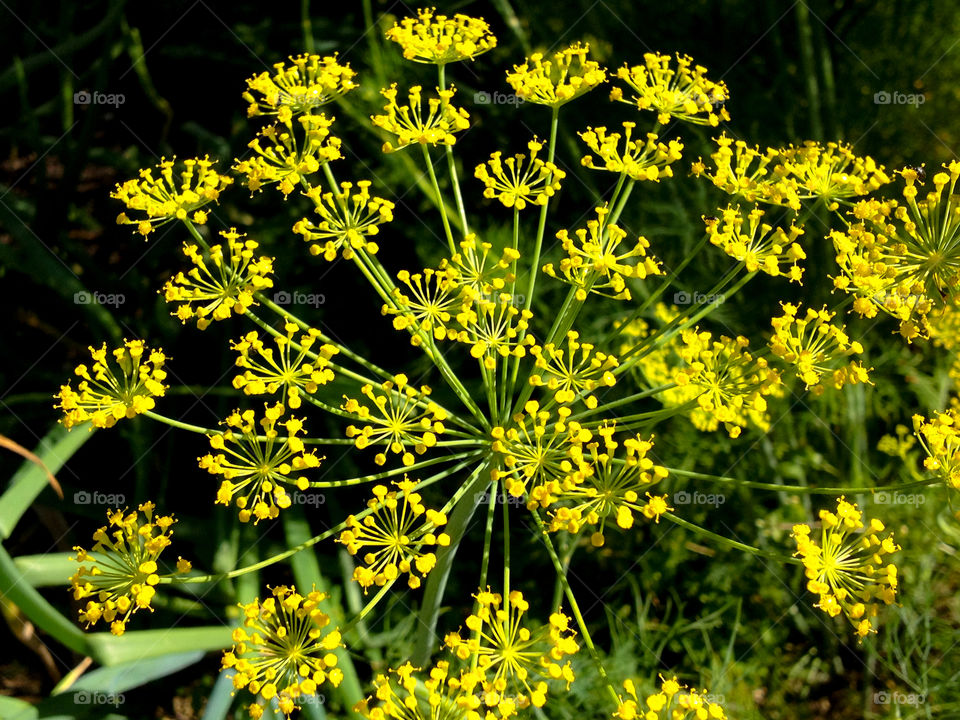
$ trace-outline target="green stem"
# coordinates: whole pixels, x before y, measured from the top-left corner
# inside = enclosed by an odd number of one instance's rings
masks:
[[[678,469],[667,468],[668,473],[675,476],[721,483],[728,483],[756,489],[802,494],[838,495],[883,492],[897,492],[934,485],[941,481],[937,478],[931,478],[898,485],[865,487],[825,487],[793,486],[744,480],[731,477],[713,475]]]
[[[446,205],[443,198],[430,156],[429,152],[426,145],[422,144],[421,148],[424,160],[440,212],[446,238],[451,256],[456,255],[456,246],[447,216]]]
[[[768,551],[731,539],[708,530],[670,513],[664,513],[663,517],[686,529],[708,538],[722,545],[758,556],[774,560],[783,563],[802,565],[802,561],[798,558],[786,557],[774,552]]]

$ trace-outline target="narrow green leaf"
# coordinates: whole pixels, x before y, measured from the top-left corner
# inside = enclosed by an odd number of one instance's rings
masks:
[[[70,577],[74,574],[78,566],[73,553],[53,553],[44,555],[27,555],[14,558],[14,563],[21,576],[23,581],[34,587],[68,586]]]
[[[84,675],[65,692],[84,690],[108,694],[121,694],[154,680],[168,676],[200,661],[205,654],[201,651],[190,651],[177,653],[100,668]]]
[[[207,700],[201,720],[225,720],[233,701],[234,688],[232,679],[234,674],[234,670],[228,670],[220,673],[216,681],[213,689]]]
[[[0,718],[12,720],[33,720],[38,717],[38,712],[36,708],[28,703],[11,697],[0,695]]]
[[[232,644],[231,636],[233,628],[226,626],[206,626],[195,628],[180,628],[134,631],[128,632],[118,637],[108,633],[91,633],[86,636],[90,649],[89,654],[102,665],[111,666],[186,651],[211,651],[224,649]]]

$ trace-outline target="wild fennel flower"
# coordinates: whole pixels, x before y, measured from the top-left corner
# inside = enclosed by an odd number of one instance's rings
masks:
[[[362,700],[354,709],[366,719],[377,720],[480,720],[481,699],[473,693],[479,684],[472,673],[461,671],[460,676],[453,676],[448,661],[440,661],[427,670],[422,680],[414,674],[419,670],[407,661],[387,674],[378,674],[373,681],[374,697]],[[504,716],[487,711],[484,720],[495,720]],[[378,702],[375,707],[369,705],[374,698]]]
[[[870,157],[859,157],[852,152],[852,147],[843,143],[830,142],[824,145],[814,141],[807,141],[800,145],[779,149],[777,160],[785,176],[794,180],[801,197],[822,199],[832,211],[839,207],[837,200],[866,195],[891,181],[883,166],[878,164]]]
[[[559,612],[551,614],[548,624],[531,631],[523,622],[530,605],[520,591],[511,591],[506,598],[489,590],[476,593],[476,612],[468,617],[465,624],[470,636],[463,638],[464,631],[448,634],[444,642],[462,660],[477,658],[477,672],[486,696],[483,701],[489,706],[499,706],[505,700],[520,711],[531,705],[540,708],[546,703],[549,681],[563,681],[568,689],[575,678],[568,658],[579,651],[568,617]],[[514,714],[509,708],[500,706],[504,718]]]
[[[293,232],[302,236],[304,241],[310,243],[309,252],[314,256],[322,254],[326,261],[336,260],[338,250],[343,258],[351,260],[358,249],[375,255],[380,248],[373,239],[380,231],[379,226],[393,220],[394,203],[390,201],[370,194],[371,181],[358,181],[354,183],[345,181],[340,183],[340,190],[336,193],[323,191],[320,186],[313,187],[305,194],[313,201],[315,211],[322,219],[316,223],[306,218],[300,220],[293,226]]]
[[[132,218],[122,212],[117,219],[118,224],[136,225],[136,231],[145,238],[158,227],[174,220],[190,220],[198,224],[205,224],[208,214],[202,208],[217,200],[221,192],[234,182],[232,178],[216,172],[213,162],[206,157],[187,159],[178,164],[175,157],[170,160],[162,159],[156,167],[159,177],[154,176],[154,168],[140,169],[139,179],[132,179],[117,185],[110,197],[124,203],[129,211],[135,212],[137,216]]]
[[[209,437],[210,446],[215,452],[199,458],[199,467],[223,478],[216,495],[216,503],[225,505],[236,504],[241,522],[247,522],[252,518],[255,524],[266,519],[275,519],[281,510],[291,506],[291,498],[284,486],[295,487],[302,491],[309,487],[308,478],[294,474],[320,465],[320,460],[313,451],[306,451],[300,435],[303,431],[303,421],[293,417],[282,419],[285,412],[284,404],[278,403],[272,406],[265,404],[262,416],[258,421],[253,410],[235,411],[224,420],[227,430]],[[277,428],[286,430],[286,436],[281,437]]]
[[[232,229],[220,233],[226,243],[211,246],[207,253],[194,243],[186,243],[181,250],[194,266],[186,272],[179,272],[166,283],[162,290],[166,302],[178,305],[174,315],[184,323],[195,319],[198,329],[204,330],[214,321],[228,319],[232,314],[243,315],[255,303],[254,293],[273,287],[273,280],[269,277],[273,272],[273,258],[255,254],[259,244]]]
[[[584,167],[622,174],[634,180],[659,182],[661,178],[669,178],[673,176],[672,164],[682,158],[683,143],[678,140],[671,140],[667,143],[658,142],[658,136],[652,132],[647,134],[645,140],[632,137],[636,122],[623,122],[623,134],[616,132],[608,133],[606,127],[589,128],[584,132],[578,134],[590,150],[598,155],[599,163],[589,154],[582,156],[581,163]],[[623,150],[620,149],[621,136],[623,140]]]
[[[55,398],[61,402],[55,406],[64,412],[59,421],[68,429],[89,420],[92,428],[110,428],[120,419],[130,418],[155,408],[155,398],[164,396],[167,387],[164,383],[167,374],[163,367],[167,359],[160,349],[150,350],[142,340],[125,340],[123,346],[112,351],[112,363],[105,342],[99,349],[88,347],[94,364],[88,368],[86,364],[79,364],[73,372],[80,378],[75,391],[69,382],[61,387]]]
[[[498,258],[492,251],[492,243],[480,241],[475,233],[470,233],[459,245],[459,250],[449,259],[443,259],[439,269],[451,272],[451,278],[461,286],[469,299],[484,298],[491,301],[515,280],[515,266],[520,254],[512,248],[505,248]]]
[[[579,332],[571,330],[566,335],[566,347],[558,347],[553,343],[532,347],[530,351],[535,359],[535,365],[541,372],[530,375],[529,381],[531,385],[544,388],[554,394],[554,400],[559,404],[570,404],[580,395],[587,408],[597,408],[598,400],[591,392],[599,387],[612,387],[617,383],[613,371],[619,364],[615,356],[602,352],[591,343],[581,343]]]
[[[456,317],[457,321],[462,328],[454,337],[457,341],[470,345],[470,355],[483,363],[485,369],[492,370],[496,368],[498,359],[511,357],[522,358],[535,343],[533,336],[526,333],[532,314],[529,310],[516,308],[512,295],[505,293],[498,293],[494,299],[481,296],[473,298],[472,302],[463,305]]]
[[[401,46],[404,58],[416,62],[440,65],[474,58],[496,47],[497,40],[484,20],[458,13],[451,17],[436,13],[436,8],[420,8],[416,18],[405,17],[384,33],[387,38]]]
[[[449,546],[450,538],[446,533],[436,532],[448,522],[445,514],[428,508],[423,504],[421,495],[415,491],[416,484],[405,476],[402,481],[394,483],[396,490],[389,490],[385,485],[375,485],[372,491],[374,496],[366,505],[374,512],[360,519],[351,514],[346,520],[347,528],[340,535],[338,541],[345,545],[351,556],[360,553],[364,564],[355,568],[353,579],[366,591],[373,585],[382,586],[406,573],[408,586],[413,589],[420,587],[421,581],[436,565],[436,556],[432,548]]]
[[[274,64],[274,73],[265,71],[247,80],[248,89],[242,96],[249,104],[247,113],[249,117],[264,115],[276,115],[281,122],[289,122],[294,116],[309,113],[358,86],[354,79],[356,75],[349,65],[340,63],[336,55],[322,57],[315,54],[301,54],[289,58],[289,64],[282,62]]]
[[[801,557],[808,580],[807,589],[820,597],[815,606],[832,617],[843,613],[852,623],[860,640],[875,630],[870,618],[877,616],[878,600],[888,605],[894,602],[898,585],[897,567],[886,558],[900,549],[894,542],[892,533],[880,538],[885,525],[875,518],[865,527],[862,513],[855,504],[850,503],[840,496],[836,513],[824,509],[820,511],[821,535],[819,544],[810,537],[811,527],[806,524],[794,525],[792,534],[797,546],[796,555]]]
[[[507,72],[506,78],[518,97],[525,101],[557,108],[587,92],[607,80],[606,69],[601,68],[597,62],[587,59],[589,51],[589,44],[576,43],[553,54],[551,59],[544,59],[543,53],[534,53],[521,65],[514,66],[513,72]]]
[[[314,352],[313,347],[321,335],[319,331],[312,328],[304,332],[295,341],[294,337],[300,329],[295,323],[287,322],[284,326],[285,335],[279,335],[272,338],[278,352],[265,344],[256,331],[249,332],[240,340],[231,343],[232,348],[240,354],[235,364],[244,371],[233,378],[233,386],[248,395],[256,395],[281,393],[281,402],[291,409],[298,409],[301,404],[301,393],[314,394],[319,386],[334,381],[334,373],[330,366],[330,359],[339,352],[339,347],[323,342]]]
[[[728,194],[738,196],[751,203],[760,202],[787,207],[798,212],[802,206],[796,179],[787,176],[786,169],[776,162],[780,151],[770,148],[762,152],[758,147],[751,147],[741,140],[734,140],[724,134],[715,139],[717,150],[710,155],[715,167],[711,172],[702,159],[692,164],[692,171],[695,176],[705,175],[714,185]]]
[[[252,193],[260,190],[263,185],[276,183],[286,199],[299,185],[302,178],[317,172],[323,164],[342,158],[340,139],[330,135],[330,128],[334,120],[321,113],[316,115],[302,115],[297,120],[302,128],[303,139],[299,141],[291,121],[264,127],[256,138],[247,145],[255,153],[252,158],[236,161],[232,169],[246,176],[246,184]]]
[[[383,115],[370,116],[372,124],[397,137],[395,141],[388,141],[383,144],[383,152],[391,153],[413,144],[430,145],[453,145],[456,141],[455,134],[469,128],[469,114],[466,110],[453,106],[451,102],[456,91],[453,87],[441,89],[437,88],[437,97],[427,98],[426,115],[423,108],[422,86],[412,86],[408,92],[408,104],[401,106],[397,103],[397,86],[395,82],[388,88],[381,89],[381,93],[387,101]]]
[[[455,272],[449,267],[445,270],[424,269],[421,273],[412,274],[405,270],[399,272],[396,277],[406,286],[407,292],[397,286],[392,290],[393,303],[382,305],[382,314],[393,316],[393,327],[398,330],[408,329],[411,334],[411,344],[418,346],[424,341],[421,333],[440,341],[457,333],[451,327],[453,316],[463,304],[462,288],[455,279]]]
[[[601,440],[588,443],[583,458],[578,467],[565,482],[550,517],[549,529],[554,532],[564,530],[570,533],[577,533],[587,526],[597,526],[590,538],[594,548],[605,545],[605,528],[608,520],[614,520],[618,527],[625,530],[633,527],[636,514],[642,514],[649,519],[658,518],[667,508],[658,501],[654,506],[649,492],[645,503],[640,494],[667,477],[668,471],[648,456],[653,448],[653,438],[645,439],[639,434],[626,438],[621,442],[614,439],[615,426],[611,424],[597,430]],[[622,447],[623,457],[616,451]]]
[[[498,199],[505,207],[523,210],[529,204],[540,206],[546,205],[550,198],[558,191],[566,173],[552,162],[544,161],[536,156],[543,148],[543,143],[534,138],[527,145],[530,155],[517,154],[504,160],[500,151],[492,153],[489,160],[476,166],[475,177],[482,181],[485,187],[483,195],[489,199]]]
[[[644,53],[644,65],[624,66],[617,71],[616,77],[624,82],[635,94],[625,99],[623,89],[615,86],[610,94],[610,99],[634,105],[640,110],[651,110],[658,113],[658,124],[668,124],[671,117],[690,123],[716,127],[721,120],[729,121],[730,117],[723,104],[729,97],[728,89],[722,81],[714,82],[706,77],[706,68],[693,64],[693,59],[686,55],[677,54],[675,60],[668,55],[656,53]]]
[[[110,624],[113,635],[122,635],[131,616],[139,610],[147,609],[152,611],[151,602],[162,576],[157,562],[161,554],[171,543],[172,525],[176,522],[172,516],[154,516],[155,505],[150,501],[138,506],[138,511],[128,512],[119,509],[107,512],[108,525],[100,528],[92,535],[95,543],[90,553],[78,546],[74,548],[77,554],[74,560],[82,564],[70,580],[75,600],[89,599],[79,614],[79,619],[89,627],[101,620]],[[176,573],[187,573],[191,568],[190,563],[181,557],[177,562]]]
[[[312,697],[325,682],[336,688],[343,681],[343,671],[337,667],[337,657],[333,651],[343,646],[340,631],[331,627],[331,620],[328,614],[321,611],[320,606],[329,596],[314,590],[303,596],[293,587],[278,586],[271,589],[272,597],[240,605],[244,623],[233,631],[233,647],[222,657],[222,669],[234,669],[233,684],[235,689],[244,689],[268,703],[275,700],[281,712],[288,718],[306,698]],[[263,706],[254,702],[247,708],[252,719],[256,720],[263,715]]]
[[[377,465],[385,465],[388,452],[400,456],[404,466],[412,465],[415,460],[414,453],[421,455],[437,444],[437,436],[445,431],[444,421],[448,418],[447,411],[428,399],[432,389],[424,385],[418,389],[408,384],[407,375],[397,374],[392,380],[383,382],[376,391],[371,384],[363,385],[360,392],[371,402],[372,406],[363,404],[358,400],[344,396],[342,409],[364,424],[360,426],[349,425],[346,430],[347,438],[354,438],[354,444],[359,450],[371,446],[382,445],[385,449],[374,457]]]
[[[913,425],[915,433],[927,455],[923,463],[925,468],[940,477],[948,487],[960,490],[960,414],[954,407],[937,413],[929,420],[920,415],[913,415]]]
[[[609,207],[595,207],[597,218],[588,220],[587,227],[576,229],[572,238],[567,230],[560,230],[557,235],[567,256],[559,262],[559,272],[552,262],[543,266],[543,272],[552,277],[563,280],[577,288],[576,297],[583,301],[590,292],[620,300],[630,300],[631,294],[625,279],[644,279],[649,276],[663,274],[659,263],[655,258],[647,256],[649,242],[640,235],[635,243],[620,247],[628,233],[608,220]],[[632,259],[636,259],[636,264],[627,263]]]
[[[851,340],[843,328],[831,323],[835,313],[828,312],[825,307],[818,311],[809,307],[803,315],[799,314],[800,306],[789,303],[780,303],[785,314],[771,320],[774,332],[769,344],[773,354],[795,367],[796,374],[805,384],[806,388],[817,394],[822,394],[825,388],[821,381],[826,375],[836,389],[845,385],[870,382],[867,368],[857,361],[845,359],[863,353],[863,346],[857,341]]]
[[[803,233],[802,228],[791,224],[786,230],[763,223],[764,211],[756,205],[745,215],[740,206],[730,205],[722,211],[722,218],[705,218],[706,231],[711,243],[720,248],[729,256],[743,263],[748,272],[761,271],[773,277],[782,276],[799,283],[802,279],[803,269],[796,263],[807,258],[803,248],[796,241]]]
[[[624,681],[623,686],[628,696],[625,700],[621,697],[617,711],[612,715],[619,720],[726,720],[727,716],[721,704],[712,702],[706,690],[698,691],[681,686],[675,677],[665,681],[661,675],[660,691],[646,697],[643,701],[639,698],[635,684],[629,679]]]

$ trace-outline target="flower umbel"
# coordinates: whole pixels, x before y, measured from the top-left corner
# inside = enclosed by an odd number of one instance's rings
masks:
[[[380,248],[372,238],[379,234],[380,225],[393,220],[394,203],[390,201],[370,194],[371,181],[359,181],[355,183],[345,181],[340,183],[340,191],[335,194],[331,192],[323,192],[320,186],[313,187],[306,194],[314,203],[315,211],[322,220],[315,223],[305,217],[293,226],[293,232],[302,236],[304,241],[310,243],[309,251],[313,256],[322,255],[327,262],[336,259],[338,251],[346,259],[352,259],[358,249],[375,255]]]
[[[507,72],[507,81],[519,97],[526,101],[557,108],[596,87],[607,80],[606,72],[597,62],[587,59],[589,44],[576,43],[552,55],[552,59],[544,59],[543,53],[534,53],[521,65],[514,66],[513,72]]]
[[[698,691],[681,686],[675,677],[665,681],[661,675],[661,686],[660,691],[646,697],[644,701],[640,700],[635,686],[632,680],[624,681],[623,686],[629,697],[625,700],[621,697],[617,711],[612,715],[620,720],[726,720],[727,716],[721,705],[710,701],[706,690]]]
[[[496,47],[497,40],[484,20],[457,13],[452,17],[436,13],[436,8],[420,8],[416,18],[406,17],[385,32],[385,36],[402,47],[404,58],[417,62],[441,65],[473,58]]]
[[[923,464],[926,469],[937,474],[949,488],[960,489],[960,413],[953,407],[937,414],[928,420],[919,415],[913,415],[914,430],[927,454]]]
[[[357,87],[354,78],[356,74],[348,64],[341,64],[335,55],[322,57],[314,54],[302,54],[289,58],[289,63],[276,63],[272,74],[266,71],[247,80],[248,89],[242,96],[249,103],[247,116],[276,115],[281,122],[287,122],[296,115],[307,113],[330,102],[339,96]]]
[[[636,122],[623,122],[623,135],[617,132],[609,133],[605,127],[590,128],[578,134],[590,150],[597,154],[602,164],[596,163],[593,156],[588,154],[581,158],[581,163],[584,167],[622,174],[634,180],[659,182],[660,178],[669,178],[673,176],[671,164],[682,158],[683,144],[678,140],[671,140],[667,143],[658,142],[658,136],[652,132],[647,134],[644,141],[632,137]],[[621,136],[623,140],[623,150],[620,149]]]
[[[792,225],[786,230],[763,223],[764,211],[758,207],[753,207],[745,217],[740,207],[731,205],[722,211],[722,218],[705,218],[706,231],[711,243],[720,248],[728,255],[744,264],[749,273],[759,270],[773,277],[783,276],[792,281],[800,282],[804,270],[796,263],[807,258],[804,250],[795,240],[803,234],[802,228]]]
[[[528,143],[529,157],[519,153],[502,161],[502,152],[494,152],[488,161],[477,166],[474,175],[485,184],[484,197],[499,200],[505,207],[523,210],[529,204],[544,206],[560,188],[560,182],[567,174],[552,162],[545,161],[537,157],[544,144],[535,138]]]
[[[388,88],[382,89],[381,93],[387,100],[383,115],[372,116],[371,120],[374,125],[396,136],[396,140],[383,143],[383,152],[391,153],[413,144],[430,145],[453,145],[456,141],[455,134],[469,128],[469,115],[467,111],[453,106],[451,102],[456,88],[437,89],[438,97],[427,98],[426,114],[423,109],[422,86],[412,86],[408,93],[408,104],[401,106],[397,103],[397,88],[395,83]]]

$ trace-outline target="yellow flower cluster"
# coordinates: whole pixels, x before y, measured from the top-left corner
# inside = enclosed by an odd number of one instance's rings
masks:
[[[508,718],[531,705],[540,709],[546,702],[550,681],[563,681],[568,689],[575,677],[568,659],[579,650],[568,618],[558,611],[550,615],[549,623],[532,631],[524,625],[524,616],[530,608],[521,591],[511,591],[506,598],[489,590],[476,593],[476,612],[467,617],[465,624],[471,635],[465,638],[462,632],[448,634],[444,641],[460,660],[477,657],[476,673],[484,692],[484,704],[497,708],[501,717]]]
[[[960,174],[960,162],[953,161],[932,177],[933,189],[918,201],[919,176],[916,169],[908,168],[900,172],[904,181],[903,195],[906,202],[868,200],[857,203],[850,212],[854,221],[845,232],[836,231],[831,234],[841,272],[834,280],[835,286],[855,295],[854,310],[862,316],[873,317],[880,309],[900,321],[900,334],[909,340],[927,335],[929,331],[927,315],[950,304],[958,297],[960,250],[960,203],[954,191]]]
[[[843,613],[852,623],[860,640],[875,630],[870,618],[877,616],[878,600],[888,605],[894,602],[898,584],[897,567],[885,558],[898,550],[891,533],[882,539],[878,534],[884,531],[884,524],[876,519],[870,520],[869,527],[865,529],[862,513],[855,504],[850,503],[840,496],[836,513],[820,510],[821,536],[819,544],[810,537],[811,529],[807,524],[794,525],[792,533],[808,579],[807,589],[820,597],[815,606],[832,617]]]
[[[302,440],[297,436],[303,432],[303,421],[293,417],[283,420],[285,409],[281,402],[271,406],[265,404],[263,415],[258,422],[254,410],[234,411],[224,422],[228,429],[209,438],[211,448],[216,451],[199,458],[199,467],[223,478],[216,495],[217,504],[230,505],[232,501],[239,510],[239,520],[247,523],[252,517],[255,525],[264,519],[275,519],[281,510],[291,506],[291,499],[284,486],[293,486],[302,491],[309,487],[309,481],[303,476],[294,477],[294,473],[319,466],[321,459],[312,451],[306,451]],[[279,436],[278,426],[288,432],[286,437]]]
[[[721,705],[711,701],[706,689],[700,692],[680,685],[675,677],[665,681],[661,675],[661,684],[660,691],[648,696],[642,702],[638,696],[636,687],[632,680],[624,681],[623,686],[628,696],[625,701],[621,696],[618,710],[612,715],[620,720],[726,720],[727,716]]]
[[[488,24],[484,20],[457,13],[452,17],[436,13],[436,8],[420,8],[417,17],[406,17],[384,33],[387,38],[401,46],[404,58],[416,62],[441,65],[474,58],[496,47],[497,39],[491,32]]]
[[[617,71],[616,77],[625,82],[635,93],[626,99],[622,88],[616,87],[610,93],[611,100],[625,102],[635,106],[640,110],[651,110],[658,113],[658,124],[667,124],[671,117],[695,124],[717,126],[721,120],[729,121],[730,117],[723,104],[730,97],[725,83],[711,81],[706,76],[706,68],[693,64],[692,57],[677,54],[676,62],[668,55],[656,53],[644,53],[644,65],[630,66],[626,65]]]
[[[779,153],[772,148],[762,151],[757,147],[751,147],[741,140],[734,140],[724,134],[716,138],[717,148],[710,156],[715,168],[709,172],[702,158],[692,165],[692,172],[697,177],[704,175],[718,188],[729,194],[738,196],[749,202],[761,202],[788,207],[797,212],[801,207],[799,195],[794,185],[784,181],[783,170],[775,161]]]
[[[291,121],[268,126],[262,129],[257,137],[247,145],[256,154],[251,158],[237,161],[232,169],[246,176],[246,184],[252,193],[260,190],[263,185],[276,183],[285,198],[295,190],[303,178],[317,172],[322,165],[341,158],[341,140],[330,135],[330,128],[334,120],[321,113],[316,115],[302,115],[297,120],[303,129],[303,137],[299,142]]]
[[[851,340],[843,328],[830,323],[836,313],[828,312],[825,307],[819,311],[809,308],[801,316],[801,306],[782,302],[783,315],[771,320],[774,331],[769,344],[771,351],[778,357],[795,367],[796,374],[805,384],[806,388],[819,395],[825,390],[822,380],[825,374],[837,390],[847,384],[869,383],[868,369],[857,361],[845,359],[863,353],[863,346],[857,341]]]
[[[90,564],[80,566],[70,580],[75,600],[89,599],[79,613],[79,619],[89,627],[101,620],[110,624],[113,635],[122,635],[131,616],[140,609],[152,610],[151,602],[161,578],[157,561],[161,553],[171,544],[172,526],[176,521],[170,516],[154,516],[155,505],[150,501],[139,505],[138,510],[128,513],[119,509],[107,513],[108,525],[100,528],[93,535],[95,544],[89,553],[79,546],[74,548],[77,562]],[[179,557],[176,573],[186,573],[192,568],[189,562]]]
[[[341,409],[365,423],[360,427],[349,425],[346,430],[347,437],[354,438],[354,444],[359,450],[374,445],[382,445],[386,450],[375,455],[375,462],[379,465],[385,465],[388,451],[400,457],[404,466],[413,465],[415,459],[414,452],[420,456],[437,443],[437,436],[445,432],[444,422],[448,416],[446,411],[435,403],[427,399],[432,390],[426,386],[417,389],[409,385],[407,375],[398,374],[390,381],[385,381],[379,386],[380,394],[369,383],[361,388],[361,393],[371,401],[373,407],[366,405],[355,399],[345,396]]]
[[[236,690],[245,689],[267,703],[274,701],[287,719],[306,699],[310,699],[325,682],[336,688],[343,680],[343,671],[337,667],[337,657],[333,651],[343,646],[340,630],[332,629],[329,615],[321,611],[320,605],[329,596],[314,590],[303,596],[292,587],[278,586],[271,589],[272,597],[240,605],[244,624],[233,631],[233,647],[222,657],[222,668],[234,670],[233,685]],[[263,716],[263,703],[251,703],[247,709],[252,719],[257,720]]]
[[[589,409],[597,408],[598,400],[591,392],[599,387],[613,387],[616,383],[616,377],[612,371],[618,367],[619,363],[616,357],[598,350],[592,343],[581,343],[579,332],[571,330],[566,335],[566,348],[557,347],[553,342],[531,348],[531,353],[535,359],[535,365],[542,373],[530,375],[529,382],[536,387],[543,387],[554,394],[554,400],[560,404],[568,404],[580,397]]]
[[[75,391],[69,382],[61,387],[56,397],[60,401],[56,407],[64,412],[59,421],[68,429],[89,420],[93,428],[111,428],[119,419],[130,418],[155,408],[155,398],[164,396],[167,386],[163,383],[167,374],[163,367],[167,358],[160,349],[151,350],[140,340],[126,340],[123,346],[112,351],[112,364],[108,355],[106,343],[98,349],[89,347],[93,364],[89,368],[84,364],[78,365],[73,372],[80,378]]]
[[[927,454],[924,460],[924,467],[941,478],[948,487],[960,490],[960,413],[954,408],[936,414],[928,420],[919,415],[913,415],[913,428]]]
[[[444,259],[440,266],[441,270],[452,272],[451,279],[460,284],[469,299],[481,297],[491,300],[499,293],[506,289],[508,284],[513,282],[515,278],[514,266],[521,255],[512,248],[505,248],[498,259],[493,255],[491,242],[480,242],[475,233],[470,233],[459,245],[460,249],[449,260]]]
[[[514,72],[507,72],[506,78],[518,97],[525,101],[557,108],[589,91],[607,80],[606,70],[600,67],[598,63],[587,59],[589,51],[589,44],[576,43],[555,53],[551,59],[544,59],[543,53],[534,53],[521,65],[514,66]]]
[[[511,295],[507,293],[500,293],[493,296],[484,294],[471,297],[471,301],[464,304],[456,317],[463,329],[455,333],[454,340],[470,345],[470,355],[481,361],[486,370],[495,370],[498,358],[512,357],[523,358],[535,342],[533,336],[526,333],[532,314],[529,310],[517,308]]]
[[[393,327],[398,330],[408,329],[411,333],[411,343],[417,346],[422,344],[424,335],[440,340],[456,335],[455,331],[447,329],[454,315],[462,305],[461,286],[454,280],[455,272],[449,267],[445,270],[424,269],[421,273],[412,274],[405,270],[398,272],[397,277],[407,288],[407,292],[396,286],[392,292],[394,303],[382,305],[382,314],[393,316]]]
[[[552,262],[544,265],[543,270],[549,276],[564,280],[577,288],[576,297],[582,301],[590,292],[620,300],[631,300],[631,294],[626,285],[626,279],[639,279],[662,274],[659,262],[652,257],[646,256],[649,243],[643,236],[638,237],[636,243],[621,250],[620,246],[627,237],[627,231],[608,221],[609,207],[595,207],[597,218],[589,220],[586,228],[577,229],[572,238],[567,230],[560,230],[557,235],[567,256],[559,262],[559,273]],[[626,261],[636,258],[637,262],[631,265]]]
[[[247,80],[248,89],[242,96],[249,103],[247,116],[276,115],[281,122],[289,122],[294,116],[311,112],[358,86],[354,79],[356,74],[348,64],[341,64],[335,55],[322,57],[315,54],[303,54],[289,58],[289,64],[283,62],[274,64],[274,74],[265,71]]]
[[[404,574],[408,575],[408,586],[415,589],[421,586],[421,580],[436,566],[436,556],[431,548],[448,546],[451,538],[444,532],[436,532],[448,522],[445,513],[426,508],[419,493],[415,492],[416,484],[405,476],[402,481],[395,483],[397,490],[389,490],[385,485],[375,485],[372,492],[374,496],[366,505],[373,512],[360,519],[351,514],[346,520],[347,528],[339,537],[339,542],[345,545],[351,556],[363,551],[362,560],[364,564],[355,568],[353,579],[366,590],[374,585],[381,587]]]
[[[370,706],[371,697],[361,701],[354,710],[370,720],[488,720],[501,720],[503,716],[492,712],[488,707],[481,716],[482,698],[475,692],[479,684],[476,672],[461,671],[459,676],[453,676],[448,661],[439,661],[428,670],[423,679],[416,676],[417,669],[408,661],[386,675],[378,674],[374,680],[374,696],[379,703],[374,707]]]
[[[184,323],[195,319],[198,329],[204,330],[214,321],[229,319],[231,314],[242,315],[255,303],[254,294],[272,287],[273,259],[256,255],[257,242],[232,229],[220,233],[226,243],[211,246],[206,254],[195,244],[185,244],[181,250],[193,265],[187,272],[179,272],[166,283],[162,290],[166,302],[178,305],[173,314]]]
[[[345,181],[340,183],[340,192],[323,192],[319,185],[312,188],[305,194],[313,201],[315,211],[322,219],[316,223],[306,218],[300,220],[293,226],[293,232],[302,236],[304,241],[310,243],[309,252],[314,256],[322,254],[326,261],[336,260],[338,250],[344,259],[352,259],[356,251],[361,250],[370,254],[376,254],[380,248],[372,238],[379,234],[380,225],[393,220],[394,203],[390,201],[370,194],[371,181],[358,181],[354,191],[354,183]]]
[[[205,224],[208,215],[202,208],[218,199],[221,192],[233,182],[232,178],[217,173],[213,162],[205,157],[187,159],[178,165],[175,158],[170,160],[162,159],[157,168],[159,177],[155,177],[151,168],[140,170],[139,179],[132,179],[117,185],[110,197],[124,203],[129,210],[137,213],[138,217],[131,218],[122,212],[117,219],[118,224],[136,225],[136,231],[145,238],[158,227],[173,220],[191,220],[198,224]]]
[[[529,204],[544,206],[555,193],[559,191],[561,182],[567,174],[552,162],[542,160],[536,156],[543,148],[543,143],[534,138],[527,145],[529,152],[529,157],[519,153],[502,161],[502,152],[494,152],[488,161],[477,165],[474,176],[481,180],[485,187],[484,198],[499,200],[505,207],[521,211]]]
[[[592,155],[586,155],[581,158],[581,163],[584,167],[622,174],[634,180],[659,182],[661,178],[673,178],[672,164],[682,158],[683,143],[678,140],[671,140],[667,143],[659,142],[656,133],[647,133],[645,141],[631,136],[637,124],[633,122],[623,122],[623,135],[617,132],[609,133],[605,127],[590,128],[578,134],[590,150],[598,155],[602,165],[596,164]],[[621,136],[623,140],[623,150],[620,149]]]
[[[570,533],[579,533],[586,525],[598,528],[591,534],[591,542],[594,547],[604,546],[606,522],[613,519],[618,527],[625,530],[633,527],[636,514],[658,521],[660,516],[672,509],[667,505],[666,496],[652,496],[646,491],[646,501],[642,500],[641,493],[668,476],[666,468],[656,464],[649,455],[653,448],[653,438],[645,439],[636,434],[619,442],[613,438],[615,427],[611,424],[597,430],[602,442],[590,442],[576,470],[565,479],[555,509],[551,512],[549,529],[554,532],[564,530]],[[622,458],[616,451],[622,447]]]
[[[722,211],[722,218],[705,218],[706,231],[711,243],[720,248],[728,255],[743,263],[748,272],[761,271],[773,277],[783,276],[792,281],[800,282],[804,270],[796,263],[807,258],[804,250],[796,241],[803,233],[802,228],[791,224],[786,230],[763,223],[764,211],[755,205],[745,217],[740,206],[730,205]]]
[[[456,141],[455,134],[469,128],[469,115],[466,111],[451,104],[456,88],[437,88],[438,97],[427,98],[426,115],[423,108],[422,86],[412,86],[408,93],[408,103],[402,106],[397,103],[397,87],[395,82],[388,88],[382,89],[381,93],[387,100],[383,115],[370,116],[372,124],[397,137],[395,141],[388,141],[383,144],[383,152],[392,153],[413,144],[428,145],[453,145]]]
[[[736,438],[748,424],[764,427],[767,404],[765,397],[775,393],[781,382],[779,374],[769,366],[765,359],[753,356],[748,350],[749,341],[743,336],[732,338],[723,335],[715,339],[709,331],[683,330],[677,351],[684,364],[674,372],[674,380],[680,387],[690,389],[699,409],[714,427],[721,422],[731,437]]]
[[[336,346],[324,343],[314,352],[312,348],[320,336],[320,332],[312,328],[302,334],[294,341],[294,337],[300,327],[291,321],[284,324],[285,335],[274,336],[277,352],[271,347],[267,347],[256,331],[249,332],[240,340],[232,343],[232,348],[240,354],[235,364],[244,371],[233,378],[233,386],[248,395],[274,394],[281,391],[281,403],[292,409],[298,409],[301,404],[301,393],[314,394],[320,385],[324,385],[334,380],[334,373],[330,366],[330,359],[340,351]]]

